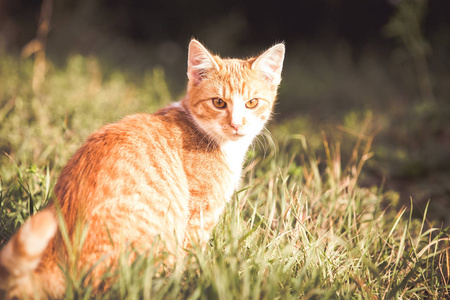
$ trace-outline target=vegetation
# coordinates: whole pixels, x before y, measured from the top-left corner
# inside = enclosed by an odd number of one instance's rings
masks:
[[[104,281],[114,281],[110,289],[94,295],[88,279],[89,271],[63,267],[68,281],[67,299],[394,299],[450,299],[450,232],[449,225],[450,143],[450,105],[448,101],[448,31],[436,33],[430,43],[425,39],[423,29],[428,0],[413,1],[394,1],[397,8],[384,30],[385,35],[400,43],[388,60],[374,50],[355,54],[347,43],[341,42],[328,49],[322,45],[290,45],[277,114],[270,125],[270,131],[261,136],[249,152],[242,187],[228,205],[205,250],[194,247],[175,267],[167,267],[158,255],[131,250],[121,256],[118,268],[105,275]],[[159,67],[144,74],[115,68],[113,64],[94,56],[74,55],[55,64],[45,57],[46,30],[23,50],[25,56],[38,52],[34,60],[16,57],[0,52],[0,248],[28,217],[45,206],[51,198],[59,172],[87,136],[104,124],[135,112],[153,112],[177,98],[169,90],[167,81],[174,85]],[[115,45],[113,52],[136,65],[141,65],[142,56],[134,57],[140,51],[129,53],[130,45]],[[131,254],[138,258],[130,265],[127,258]],[[76,250],[69,259],[76,264]],[[51,12],[41,15],[50,21]],[[57,52],[55,42],[49,52]]]
[[[328,133],[315,133],[310,123],[301,118],[290,120],[289,127],[283,122],[272,125],[273,138],[267,134],[259,139],[250,152],[242,187],[228,206],[205,251],[194,249],[173,269],[162,266],[163,262],[151,253],[139,254],[133,264],[128,265],[126,257],[131,253],[124,253],[118,269],[105,276],[105,280],[118,274],[112,287],[103,293],[94,295],[85,278],[89,271],[73,270],[67,273],[67,299],[105,298],[134,299],[313,299],[338,298],[342,299],[439,298],[450,297],[449,228],[435,228],[427,219],[427,211],[419,219],[412,216],[413,210],[395,206],[399,194],[376,186],[361,187],[359,183],[366,163],[373,154],[370,150],[373,142],[370,115],[365,118],[346,116],[341,131],[357,132],[345,135],[345,145],[326,137]],[[105,75],[95,58],[72,56],[64,67],[51,66],[39,91],[32,91],[32,61],[3,55],[0,59],[0,179],[0,243],[4,244],[29,215],[44,207],[52,196],[52,190],[61,168],[88,135],[106,122],[112,122],[127,114],[140,111],[152,112],[171,101],[163,71],[157,68],[138,79],[117,70]]]

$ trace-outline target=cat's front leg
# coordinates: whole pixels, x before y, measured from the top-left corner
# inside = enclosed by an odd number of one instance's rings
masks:
[[[196,245],[201,247],[204,251],[210,238],[210,235],[215,226],[216,225],[223,210],[223,206],[214,208],[209,207],[204,207],[193,210],[191,212],[186,233],[185,244],[184,246],[188,248]]]

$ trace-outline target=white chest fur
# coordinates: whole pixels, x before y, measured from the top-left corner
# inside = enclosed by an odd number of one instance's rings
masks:
[[[230,200],[234,192],[239,186],[241,179],[242,166],[244,161],[245,155],[252,140],[243,138],[237,141],[228,141],[224,143],[220,146],[226,162],[228,167],[230,171],[230,186],[226,188],[226,198],[228,202]]]

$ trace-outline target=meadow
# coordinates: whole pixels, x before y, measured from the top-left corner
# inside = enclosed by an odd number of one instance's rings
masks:
[[[269,127],[249,151],[241,187],[227,207],[204,252],[194,246],[182,262],[169,268],[153,253],[137,253],[137,258],[130,266],[127,262],[128,253],[123,253],[118,268],[105,275],[104,281],[114,278],[112,287],[101,294],[94,294],[87,278],[90,271],[61,266],[67,277],[66,299],[425,299],[450,298],[450,276],[449,229],[428,216],[428,204],[418,216],[412,200],[408,203],[400,202],[398,193],[371,179],[380,159],[373,150],[384,146],[386,154],[394,143],[375,143],[377,126],[384,115],[376,112],[348,112],[335,120],[329,120],[323,128],[316,126],[311,117],[291,116],[282,119],[278,116],[288,109],[280,102],[278,114]],[[176,99],[169,87],[163,68],[153,68],[140,77],[111,67],[106,73],[97,57],[71,56],[64,65],[53,64],[49,59],[46,77],[39,89],[32,89],[33,60],[1,54],[0,66],[0,247],[28,217],[45,206],[52,197],[52,190],[61,169],[87,136],[104,124],[136,112],[153,112]],[[408,127],[407,133],[379,133],[381,142],[388,140],[395,134],[400,137],[416,135],[428,119],[424,117],[416,129]],[[418,104],[405,114],[446,114],[432,105]],[[78,245],[71,245],[71,264],[76,264],[78,250],[84,238],[81,232]],[[311,78],[315,74],[304,74],[304,79]],[[284,89],[296,88],[287,84]],[[338,88],[338,83],[329,88]]]

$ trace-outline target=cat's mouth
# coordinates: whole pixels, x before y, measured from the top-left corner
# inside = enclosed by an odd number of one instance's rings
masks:
[[[245,134],[238,132],[235,131],[226,135],[228,136],[230,140],[234,140],[234,141],[244,137],[245,135]]]

